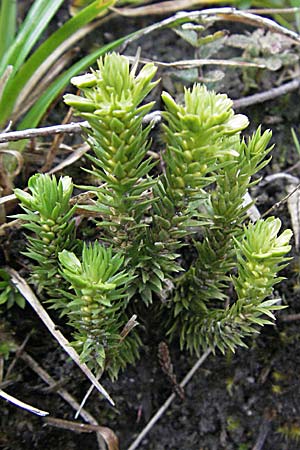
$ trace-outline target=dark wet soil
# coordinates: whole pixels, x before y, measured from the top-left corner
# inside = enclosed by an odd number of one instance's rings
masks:
[[[185,400],[177,398],[138,448],[142,450],[296,450],[300,448],[300,320],[286,320],[287,315],[300,313],[299,285],[300,277],[299,254],[294,251],[294,259],[284,273],[287,278],[277,289],[277,293],[290,308],[277,313],[277,326],[266,327],[256,339],[248,341],[249,350],[241,349],[234,355],[210,355],[185,389]],[[149,340],[136,367],[129,367],[113,385],[106,377],[101,380],[117,404],[113,409],[94,391],[87,403],[86,408],[102,426],[110,427],[119,437],[121,450],[125,450],[161,405],[172,392],[172,387],[162,372],[157,357],[157,343]],[[30,308],[26,306],[24,312],[15,307],[1,316],[1,341],[6,339],[2,327],[8,327],[16,342],[20,343],[31,333],[25,349],[44,369],[80,402],[89,387],[89,383],[53,340]],[[58,429],[45,424],[44,420],[0,400],[0,448],[7,450],[69,450],[98,449],[95,433],[86,434]],[[292,126],[299,134],[300,112],[300,95],[296,92],[278,99],[247,108],[241,111],[248,115],[253,129],[260,125],[273,130],[273,141],[276,145],[272,161],[261,176],[289,170],[300,159],[293,145],[290,130]],[[74,420],[74,411],[59,397],[54,388],[51,392],[41,380],[20,357],[14,366],[7,391],[23,401],[50,412],[53,416],[63,419]],[[139,40],[143,56],[172,61],[193,57],[193,49],[181,40],[169,29]],[[286,185],[280,180],[266,186],[259,186],[253,191],[262,214],[286,194]],[[170,348],[173,365],[178,380],[182,379],[197,359],[180,351],[174,342]],[[241,97],[243,90],[243,78],[241,72],[227,70],[225,79],[220,82],[220,88],[235,98]],[[107,25],[101,38],[96,37],[101,43],[124,33],[125,18]],[[158,73],[162,78],[162,87],[181,92],[183,82],[178,73],[175,77],[165,70]],[[22,236],[19,231],[13,231],[1,240],[6,255],[9,247],[22,246]],[[291,222],[286,204],[272,212],[283,221],[284,227],[291,227]],[[130,19],[126,24],[127,31],[149,24],[149,18],[144,18],[139,21]],[[137,43],[125,50],[133,56]],[[12,352],[5,364],[5,370],[15,356]],[[275,75],[266,73],[264,77],[269,79],[271,86]],[[85,43],[86,49],[94,40],[90,36]],[[299,170],[297,166],[290,173],[298,177]],[[57,122],[59,113],[55,113],[53,123]],[[256,89],[262,89],[262,83]]]

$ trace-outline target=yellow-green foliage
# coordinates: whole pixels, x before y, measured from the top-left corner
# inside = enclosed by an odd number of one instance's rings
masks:
[[[179,104],[167,93],[161,94],[165,106],[163,131],[166,147],[161,156],[163,170],[154,167],[157,163],[149,153],[151,124],[144,125],[145,116],[153,107],[144,100],[158,82],[152,81],[157,69],[148,63],[138,72],[123,55],[111,54],[98,61],[98,68],[71,81],[81,92],[81,96],[65,95],[65,102],[90,123],[83,131],[92,150],[90,171],[97,182],[97,186],[85,186],[95,194],[93,202],[80,206],[97,219],[97,235],[93,244],[86,244],[75,239],[72,217],[74,210],[68,206],[72,188],[68,176],[57,181],[46,175],[36,175],[29,182],[29,194],[15,190],[26,213],[20,216],[26,221],[26,227],[35,234],[29,238],[27,255],[36,262],[31,269],[37,286],[45,290],[48,297],[59,297],[55,306],[65,314],[74,330],[74,344],[81,354],[82,359],[94,369],[108,369],[113,378],[122,367],[137,358],[140,342],[138,334],[125,327],[130,315],[155,304],[160,320],[160,332],[180,339],[181,347],[197,353],[203,348],[235,351],[237,345],[245,346],[245,337],[257,333],[258,327],[274,321],[273,311],[281,308],[275,299],[268,299],[275,284],[282,280],[276,274],[287,264],[291,231],[287,230],[280,234],[281,221],[272,217],[249,224],[244,199],[255,174],[268,163],[270,132],[261,132],[260,127],[247,142],[239,134],[249,124],[246,116],[234,113],[231,100],[225,95],[208,91],[204,86],[198,85],[186,90],[183,104]],[[47,272],[64,281],[58,294],[50,294],[55,287]]]

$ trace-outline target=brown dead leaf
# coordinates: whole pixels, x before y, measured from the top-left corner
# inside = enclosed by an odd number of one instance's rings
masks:
[[[65,420],[60,419],[51,417],[46,417],[45,421],[48,425],[77,432],[89,433],[93,432],[100,433],[108,447],[108,450],[119,450],[119,443],[118,438],[114,432],[110,428],[97,425],[86,424],[73,421]]]
[[[291,216],[292,228],[293,228],[295,243],[295,248],[297,252],[299,250],[300,236],[300,193],[299,189],[294,190],[297,186],[298,185],[292,183],[287,185],[287,190],[288,194],[290,194],[287,200],[287,204],[290,216]]]
[[[123,7],[125,8],[110,8],[115,12],[123,16],[131,17],[151,15],[161,15],[179,11],[192,9],[197,6],[201,5],[216,4],[221,2],[218,0],[169,0],[149,5],[133,8]]]

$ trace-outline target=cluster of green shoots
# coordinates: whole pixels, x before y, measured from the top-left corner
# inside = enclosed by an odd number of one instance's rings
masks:
[[[87,169],[93,181],[92,185],[80,187],[90,193],[86,204],[70,206],[73,185],[70,177],[55,178],[47,175],[36,174],[29,180],[29,194],[16,188],[15,193],[26,213],[20,215],[29,231],[27,256],[33,260],[31,279],[42,296],[65,316],[73,331],[73,344],[84,362],[97,372],[105,370],[114,378],[120,369],[136,360],[142,343],[140,327],[130,326],[130,318],[136,313],[140,322],[147,323],[147,316],[155,312],[160,332],[170,339],[179,339],[181,348],[197,353],[207,348],[234,351],[237,346],[245,346],[245,339],[258,331],[259,327],[274,322],[273,311],[282,308],[272,294],[274,285],[282,279],[276,275],[287,263],[291,230],[280,233],[281,221],[272,217],[252,223],[247,218],[248,205],[244,200],[248,190],[254,183],[253,176],[268,163],[270,132],[258,130],[247,140],[241,138],[241,132],[249,124],[246,116],[234,113],[231,100],[225,94],[216,94],[197,84],[185,91],[183,104],[177,103],[166,91],[162,95],[164,106],[162,131],[165,147],[159,158],[155,158],[149,137],[153,124],[144,119],[154,105],[144,100],[159,81],[153,81],[156,71],[154,64],[147,64],[138,72],[135,64],[131,69],[127,59],[117,54],[110,54],[98,61],[98,69],[72,79],[72,83],[81,90],[82,96],[66,95],[65,102],[90,124],[84,132],[91,149],[91,168]],[[83,213],[95,222],[93,237],[88,244],[77,238],[74,217]]]

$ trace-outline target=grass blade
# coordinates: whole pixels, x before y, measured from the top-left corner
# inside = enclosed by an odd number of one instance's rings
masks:
[[[73,52],[73,57],[72,61],[74,61],[74,57],[77,52],[77,43],[84,37],[100,25],[102,21],[98,20],[99,21],[94,21],[82,27],[54,50],[39,67],[38,69],[27,82],[20,93],[14,105],[13,112],[11,119],[13,121],[18,120],[20,116],[24,114],[33,104],[28,105],[29,100],[33,95],[33,91],[39,90],[39,94],[47,88],[45,87],[40,87],[40,84],[44,85],[45,78],[51,78],[51,81],[47,84],[49,85],[62,72],[63,68],[54,75],[53,72],[61,60],[65,59],[65,55]],[[20,115],[20,108],[24,111]],[[71,64],[71,59],[68,65],[69,67]]]
[[[189,21],[189,15],[187,14],[186,16],[178,18],[176,15],[144,28],[136,31],[113,42],[108,44],[92,53],[76,63],[66,72],[59,77],[47,90],[34,106],[30,110],[18,126],[18,130],[35,127],[40,121],[46,110],[59,94],[67,85],[71,77],[77,75],[79,72],[84,70],[96,61],[96,59],[125,42],[129,43],[141,37],[149,34],[158,29],[168,28],[175,25]],[[14,146],[20,151],[22,151],[26,145],[26,141],[23,141]]]
[[[98,49],[89,55],[85,57],[76,63],[68,70],[61,75],[47,90],[39,100],[35,104],[26,115],[19,125],[17,130],[25,129],[29,127],[35,127],[39,122],[47,109],[61,91],[66,87],[69,82],[70,78],[84,70],[96,61],[102,55],[120,45],[132,35],[128,35],[121,38]]]
[[[3,92],[8,81],[11,75],[13,69],[12,66],[7,66],[6,70],[4,72],[0,78],[0,103],[1,101]]]
[[[27,113],[27,112],[41,96],[41,93],[45,92],[50,85],[58,78],[63,71],[70,67],[73,62],[74,64],[74,59],[78,54],[78,49],[72,48],[64,53],[55,63],[48,72],[47,71],[41,79],[40,78],[38,73],[36,78],[35,77],[31,78],[30,86],[26,85],[26,90],[22,90],[22,98],[20,95],[18,98],[17,104],[15,105],[14,110],[9,119],[14,123],[16,122]]]
[[[296,28],[299,34],[300,31],[300,12],[298,11],[294,14],[296,24]],[[299,0],[290,0],[290,3],[292,7],[299,7]]]
[[[4,123],[12,112],[18,96],[28,80],[30,79],[48,57],[52,53],[68,38],[84,25],[92,20],[101,12],[105,10],[114,3],[114,0],[97,0],[68,21],[59,29],[50,36],[33,54],[24,64],[14,78],[8,83],[4,92],[2,102],[5,107],[2,107],[0,111],[0,123]]]
[[[39,38],[52,18],[63,2],[63,0],[51,0],[51,3],[47,0],[35,0],[26,17],[13,43],[1,60],[0,74],[4,71],[6,66],[10,64],[14,66],[14,71],[18,70]]]
[[[5,53],[9,48],[12,44],[15,38],[16,30],[16,14],[17,16],[16,0],[2,0],[0,7],[0,31],[1,35],[0,44],[0,59],[1,61]]]
[[[30,110],[18,126],[18,130],[35,127],[40,121],[44,113],[49,106],[59,94],[67,85],[71,77],[84,70],[96,61],[96,59],[125,42],[131,42],[158,29],[174,26],[178,23],[184,23],[189,20],[189,16],[180,18],[175,15],[169,18],[134,32],[102,47],[79,61],[75,64],[66,72],[59,77],[47,90],[34,106]],[[20,151],[22,151],[26,145],[26,141],[22,141],[14,145]]]

